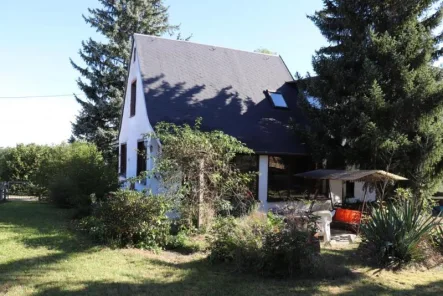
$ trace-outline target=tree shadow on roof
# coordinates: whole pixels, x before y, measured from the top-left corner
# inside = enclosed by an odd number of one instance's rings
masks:
[[[166,80],[164,74],[156,77],[144,79],[146,106],[150,122],[154,127],[157,122],[165,121],[180,124],[186,123],[191,124],[199,117],[203,118],[202,129],[207,130],[220,130],[235,137],[254,150],[262,152],[267,151],[282,153],[305,153],[305,149],[293,132],[291,126],[291,118],[301,118],[296,102],[296,93],[293,86],[285,84],[279,89],[285,95],[289,108],[288,110],[276,109],[263,91],[261,99],[241,96],[230,84],[218,89],[211,85],[187,85],[184,81],[172,85]]]

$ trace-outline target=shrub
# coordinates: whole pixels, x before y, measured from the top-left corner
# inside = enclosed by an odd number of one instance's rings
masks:
[[[318,249],[316,245],[317,240],[313,240],[308,232],[298,230],[292,227],[284,227],[275,231],[270,231],[266,233],[262,249],[263,257],[263,270],[272,275],[282,277],[286,275],[291,275],[304,271],[302,272],[312,273],[315,260],[315,255]]]
[[[394,265],[399,266],[400,264],[412,261],[416,255],[414,254],[419,254],[418,245],[436,226],[436,219],[426,213],[423,209],[423,204],[418,202],[401,200],[377,208],[373,208],[371,212],[371,219],[368,219],[367,223],[362,224],[361,228],[366,244],[372,245],[377,259],[383,264],[390,266]]]
[[[39,195],[40,193],[46,191],[42,187],[36,184],[35,180],[40,171],[43,167],[42,164],[45,159],[47,159],[51,148],[50,146],[31,144],[27,145],[19,144],[15,147],[1,149],[0,154],[0,180],[5,181],[24,181],[24,184],[15,184],[11,186],[10,191],[11,194],[29,195]]]
[[[71,144],[64,144],[53,146],[42,146],[33,144],[27,145],[18,145],[13,148],[1,149],[0,154],[0,179],[7,181],[26,181],[26,184],[13,185],[11,191],[16,193],[34,195],[41,197],[49,196],[52,201],[59,206],[68,207],[83,207],[90,204],[90,195],[94,194],[100,200],[106,193],[117,189],[117,170],[105,162],[95,145],[81,142]]]
[[[196,120],[194,127],[186,124],[181,126],[169,123],[161,122],[156,125],[155,134],[162,144],[161,155],[156,159],[155,174],[161,178],[162,186],[167,189],[169,195],[178,197],[177,207],[183,223],[188,227],[196,226],[200,228],[209,228],[212,219],[218,212],[239,213],[245,213],[254,205],[254,199],[250,193],[249,186],[256,178],[256,173],[250,172],[241,172],[234,162],[237,155],[250,155],[254,152],[235,138],[220,131],[212,131],[208,132],[201,129],[201,118]]]
[[[262,246],[262,242],[263,234],[266,228],[266,222],[261,219],[254,220],[245,218],[237,219],[230,217],[225,218],[219,218],[212,229],[209,243],[210,255],[210,260],[214,262],[231,262],[235,264],[238,271],[253,270],[261,270],[261,265],[260,250]]]
[[[83,228],[89,232],[102,242],[111,244],[119,247],[130,246],[152,249],[165,247],[168,242],[170,227],[170,221],[166,215],[170,208],[169,201],[162,196],[152,195],[147,196],[140,192],[125,190],[119,190],[103,200],[98,202],[94,207],[91,216],[83,219],[81,224]]]
[[[106,164],[101,154],[94,145],[90,144],[77,142],[72,144],[52,147],[51,156],[46,159],[43,163],[43,167],[35,180],[43,187],[48,187],[50,200],[59,206],[64,207],[88,208],[91,202],[91,195],[94,195],[99,200],[103,198],[107,192],[113,191],[117,189],[117,174],[115,169]]]
[[[299,230],[281,219],[272,215],[267,217],[264,215],[253,214],[245,218],[235,219],[231,217],[219,219],[212,231],[209,239],[210,259],[213,262],[230,262],[236,265],[237,271],[252,271],[260,274],[281,277],[295,275],[304,272],[310,272],[316,257],[317,249],[315,244],[311,243],[311,236],[309,232]]]
[[[182,230],[177,233],[173,234],[169,236],[167,244],[166,249],[171,250],[185,254],[189,254],[201,251],[205,251],[206,247],[206,243],[204,239],[204,236]]]
[[[79,191],[76,185],[73,180],[71,180],[68,176],[62,175],[58,175],[53,177],[49,186],[49,197],[52,202],[56,205],[60,207],[69,207],[73,206],[76,202],[74,198],[79,195]]]

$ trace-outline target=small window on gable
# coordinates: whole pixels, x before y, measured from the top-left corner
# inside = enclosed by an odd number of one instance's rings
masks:
[[[146,151],[146,147],[144,141],[139,141],[137,144],[137,176],[140,176],[141,173],[147,170],[147,161],[146,157],[147,157]]]
[[[124,176],[126,176],[127,162],[127,145],[125,144],[121,144],[120,149],[120,174]]]
[[[136,112],[136,81],[133,81],[131,85],[131,92],[130,97],[131,95],[130,106],[130,117],[131,117],[135,116]]]
[[[134,48],[133,59],[134,63],[136,59],[136,48]]]
[[[282,108],[287,109],[288,107],[286,102],[282,94],[281,93],[268,91],[268,93],[271,99],[274,106],[274,107],[278,108]]]

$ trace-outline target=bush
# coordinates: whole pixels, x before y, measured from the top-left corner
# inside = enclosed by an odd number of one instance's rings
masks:
[[[108,192],[116,190],[118,185],[117,169],[106,163],[95,145],[81,142],[70,144],[64,144],[53,146],[44,146],[32,144],[28,145],[18,145],[14,148],[0,149],[0,180],[5,181],[25,181],[27,184],[16,184],[12,186],[10,192],[45,197],[49,196],[51,201],[61,207],[75,207],[79,208],[86,207],[90,204],[90,197],[93,193],[99,200]]]
[[[178,197],[177,206],[182,222],[189,228],[196,226],[203,229],[209,228],[214,217],[220,212],[242,214],[246,213],[255,203],[249,188],[256,176],[256,172],[242,172],[235,163],[236,155],[251,155],[255,153],[235,138],[220,131],[204,131],[201,127],[201,118],[198,118],[193,127],[187,124],[179,125],[161,122],[156,125],[155,134],[162,144],[161,154],[157,157],[154,174],[159,176],[162,182],[162,187],[166,189],[168,195]]]
[[[79,191],[76,185],[73,180],[72,180],[67,176],[63,175],[59,175],[53,177],[49,186],[49,197],[52,202],[56,205],[60,207],[70,207],[77,203],[74,199],[79,195]]]
[[[263,234],[266,229],[266,221],[259,219],[256,220],[244,218],[238,220],[231,217],[220,218],[216,221],[209,240],[210,260],[214,262],[231,262],[235,264],[238,271],[255,270],[261,269],[261,258],[260,250],[262,246],[262,242]]]
[[[51,149],[50,146],[31,144],[27,145],[19,144],[15,147],[0,149],[0,180],[5,181],[23,181],[26,183],[20,184],[15,184],[11,186],[10,191],[11,194],[27,195],[35,195],[39,196],[42,192],[45,192],[44,188],[36,184],[35,180],[41,169],[43,168],[42,164],[46,158],[47,159]]]
[[[94,145],[83,143],[75,143],[68,145],[61,145],[53,147],[50,156],[43,163],[43,167],[36,178],[36,182],[42,186],[48,188],[50,200],[60,207],[74,207],[82,209],[88,209],[91,202],[91,194],[100,200],[108,193],[117,189],[117,174],[114,168],[106,164],[101,154]]]
[[[318,250],[318,240],[312,238],[308,232],[298,230],[292,227],[284,227],[275,231],[267,232],[264,240],[262,249],[263,257],[263,270],[272,275],[282,277],[286,275],[293,275],[302,272],[312,273],[315,262],[315,255]]]
[[[166,215],[170,208],[169,202],[163,196],[151,195],[147,196],[140,192],[125,190],[119,190],[103,200],[98,202],[93,208],[92,215],[83,219],[81,223],[82,227],[102,242],[120,247],[129,246],[151,249],[161,248],[167,246],[170,229],[170,220]]]
[[[423,203],[401,200],[377,208],[373,208],[371,212],[371,219],[361,226],[362,233],[364,237],[365,243],[374,247],[375,256],[382,264],[390,266],[394,265],[398,266],[401,264],[409,262],[415,259],[420,253],[418,249],[418,244],[429,235],[436,226],[436,219],[426,213],[423,209]]]
[[[173,234],[169,236],[167,245],[166,249],[175,251],[184,254],[189,254],[206,250],[206,243],[204,239],[204,236],[182,230],[177,233]]]
[[[218,220],[211,233],[212,235],[209,240],[210,258],[211,262],[231,262],[236,265],[237,271],[250,271],[265,275],[280,277],[290,276],[312,271],[317,251],[317,247],[315,243],[311,243],[313,240],[309,232],[299,230],[281,219],[271,215],[267,217],[265,215],[253,214],[248,217],[238,219],[230,218],[222,218]]]

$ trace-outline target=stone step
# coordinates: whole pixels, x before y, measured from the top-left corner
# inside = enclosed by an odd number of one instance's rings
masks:
[[[332,235],[331,238],[332,241],[341,242],[354,242],[356,238],[356,235],[354,234],[345,234],[343,235]]]

